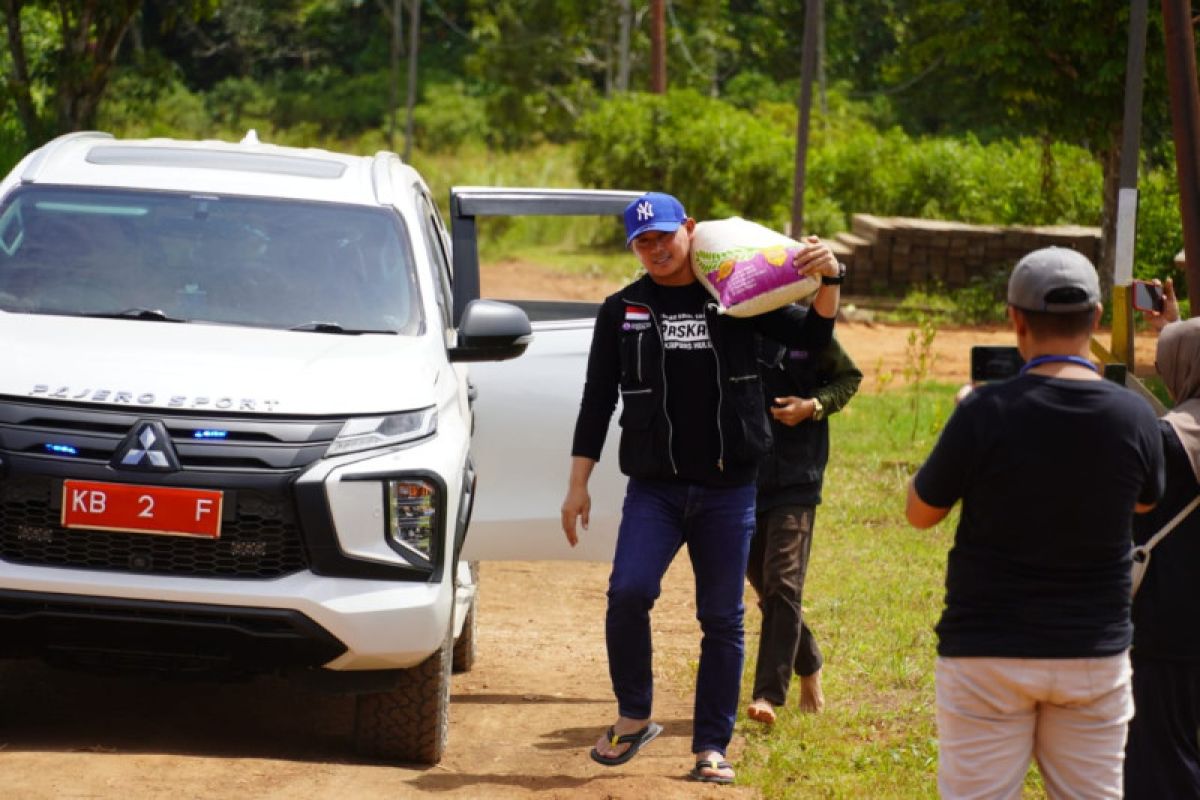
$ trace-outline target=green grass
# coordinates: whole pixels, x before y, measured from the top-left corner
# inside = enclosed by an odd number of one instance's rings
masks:
[[[942,611],[946,557],[958,516],[957,507],[947,519],[929,531],[911,529],[903,515],[908,478],[923,461],[953,407],[954,385],[924,384],[916,426],[913,421],[913,395],[908,387],[880,394],[860,392],[845,410],[832,418],[832,456],[826,475],[824,502],[818,510],[804,602],[805,614],[824,653],[823,685],[827,706],[821,715],[800,714],[794,707],[800,689],[795,681],[779,721],[770,731],[741,717],[737,729],[746,736],[746,746],[739,764],[739,783],[756,786],[765,798],[935,798],[937,753],[933,671],[936,643],[933,627]],[[757,609],[747,603],[747,664],[742,697],[750,697],[760,618]],[[1025,796],[1041,796],[1037,774],[1031,770]]]

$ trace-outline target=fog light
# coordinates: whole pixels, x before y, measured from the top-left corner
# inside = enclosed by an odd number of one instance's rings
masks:
[[[438,529],[437,508],[437,488],[433,483],[420,479],[402,479],[386,481],[386,491],[388,518],[388,539],[393,546],[413,553],[428,561],[433,561],[435,536]]]

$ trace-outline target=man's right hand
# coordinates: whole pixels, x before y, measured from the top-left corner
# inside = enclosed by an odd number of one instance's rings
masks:
[[[585,486],[570,486],[561,509],[562,528],[571,547],[577,546],[578,538],[576,524],[578,520],[584,530],[588,529],[591,503],[589,492]]]
[[[1180,312],[1177,298],[1174,290],[1173,281],[1170,277],[1162,281],[1156,278],[1151,282],[1162,287],[1163,291],[1163,308],[1161,312],[1147,311],[1141,311],[1147,322],[1156,332],[1160,332],[1167,324],[1180,320]]]

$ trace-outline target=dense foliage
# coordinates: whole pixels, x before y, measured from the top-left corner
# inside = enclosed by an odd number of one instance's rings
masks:
[[[95,126],[121,134],[238,138],[251,126],[266,140],[361,151],[409,145],[416,155],[485,148],[523,151],[552,142],[578,153],[577,177],[598,186],[667,186],[687,198],[697,215],[740,213],[782,228],[789,215],[805,0],[665,0],[670,94],[649,96],[650,0],[195,0],[11,0],[3,6],[9,47],[0,52],[0,169],[6,169],[31,147],[63,131]],[[1100,224],[1111,216],[1112,184],[1103,182],[1120,125],[1128,4],[1098,0],[999,0],[984,4],[955,0],[845,0],[826,4],[822,83],[812,130],[805,201],[806,229],[831,234],[855,212],[946,217],[975,222]],[[1148,44],[1137,272],[1162,274],[1181,244],[1165,92],[1161,21],[1152,10]],[[417,43],[412,142],[404,142],[410,41]]]

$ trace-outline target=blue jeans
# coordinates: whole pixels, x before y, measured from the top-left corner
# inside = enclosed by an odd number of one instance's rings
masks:
[[[702,634],[694,713],[692,752],[715,750],[724,754],[734,731],[744,656],[743,615],[744,584],[749,545],[755,526],[755,484],[721,489],[686,483],[629,479],[608,592],[606,635],[610,674],[621,716],[642,720],[651,716],[653,694],[651,629],[649,613],[660,594],[662,578],[680,547],[686,543],[695,579],[697,616]]]

